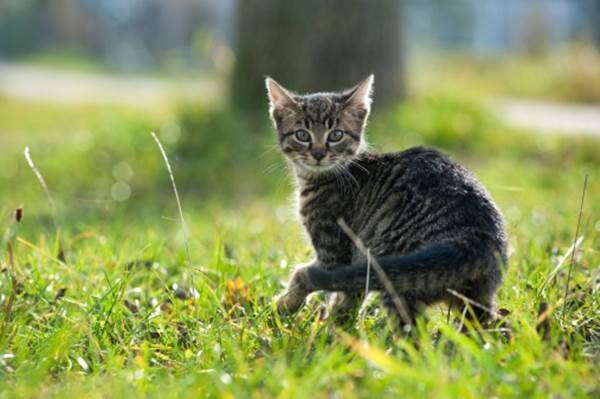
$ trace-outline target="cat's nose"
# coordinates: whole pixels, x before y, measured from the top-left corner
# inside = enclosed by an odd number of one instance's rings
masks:
[[[311,152],[313,157],[318,161],[322,160],[325,156],[326,154],[326,150],[317,148],[318,149],[313,149]]]

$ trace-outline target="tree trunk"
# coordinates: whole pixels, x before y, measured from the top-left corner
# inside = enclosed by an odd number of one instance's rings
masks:
[[[593,2],[592,19],[592,25],[595,29],[594,33],[596,46],[600,48],[600,0],[596,0]]]
[[[232,99],[236,106],[245,111],[258,111],[266,108],[264,77],[271,76],[292,90],[303,92],[337,90],[350,87],[371,73],[375,73],[375,106],[380,106],[402,97],[404,93],[401,32],[402,0],[326,0],[283,1],[279,0],[240,0],[238,5],[236,54],[237,58],[231,89]]]

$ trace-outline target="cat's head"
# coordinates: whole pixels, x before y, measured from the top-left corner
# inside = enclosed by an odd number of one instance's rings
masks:
[[[287,90],[271,78],[265,79],[270,103],[270,116],[278,132],[281,150],[302,175],[316,175],[333,170],[348,163],[365,149],[364,131],[370,110],[373,75],[371,75],[351,89],[336,93],[322,93],[299,95]]]

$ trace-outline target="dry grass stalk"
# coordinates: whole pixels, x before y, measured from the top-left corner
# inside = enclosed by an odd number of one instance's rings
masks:
[[[556,267],[549,273],[542,286],[541,291],[542,292],[544,291],[550,281],[555,277],[558,272],[562,267],[565,261],[570,255],[574,253],[579,246],[583,241],[584,237],[580,235],[580,237],[576,239],[574,243],[571,245],[567,251],[559,260]]]
[[[584,200],[588,182],[589,175],[586,173],[582,192],[576,229],[574,237],[574,242],[573,246],[575,249],[576,245],[575,244],[579,233],[583,211]],[[576,250],[574,249],[571,254],[570,264],[566,281],[564,293],[564,297],[563,312],[562,316],[563,322],[566,314],[567,298],[570,283],[573,269],[574,265],[575,254]]]
[[[448,288],[447,291],[451,294],[462,300],[462,301],[480,309],[481,309],[489,313],[494,317],[499,317],[498,313],[494,310],[470,298],[469,298],[462,294],[452,289]]]
[[[338,224],[353,242],[360,252],[367,257],[367,263],[373,267],[388,294],[389,294],[395,307],[403,322],[408,326],[412,324],[412,322],[403,300],[396,291],[393,284],[388,277],[376,259],[376,258],[371,255],[369,249],[365,246],[363,242],[352,230],[342,218],[337,219]]]
[[[155,133],[151,131],[151,134],[161,153],[167,169],[172,185],[178,209],[186,253],[190,277],[191,291],[191,296],[196,304],[197,293],[194,282],[194,275],[192,263],[187,230],[187,225],[184,218],[184,215],[182,206],[178,192],[174,176],[169,160],[163,146]]]
[[[57,214],[57,209],[54,201],[49,191],[48,186],[43,176],[39,170],[36,166],[31,156],[29,147],[27,146],[24,151],[24,155],[27,162],[30,168],[38,180],[47,199],[48,205],[50,210],[51,216],[55,231],[58,235],[58,239],[59,249],[57,257],[64,262],[66,261],[62,239],[60,235],[60,232]]]

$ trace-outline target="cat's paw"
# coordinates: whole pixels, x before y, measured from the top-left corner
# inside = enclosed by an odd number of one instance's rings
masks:
[[[280,315],[284,315],[294,313],[300,309],[304,303],[306,298],[312,291],[308,273],[309,267],[303,267],[296,270],[289,281],[287,290],[277,300],[277,310]]]
[[[276,304],[278,314],[282,317],[288,315],[292,314],[298,311],[303,305],[306,297],[302,295],[296,295],[288,291],[283,294],[277,299]]]

